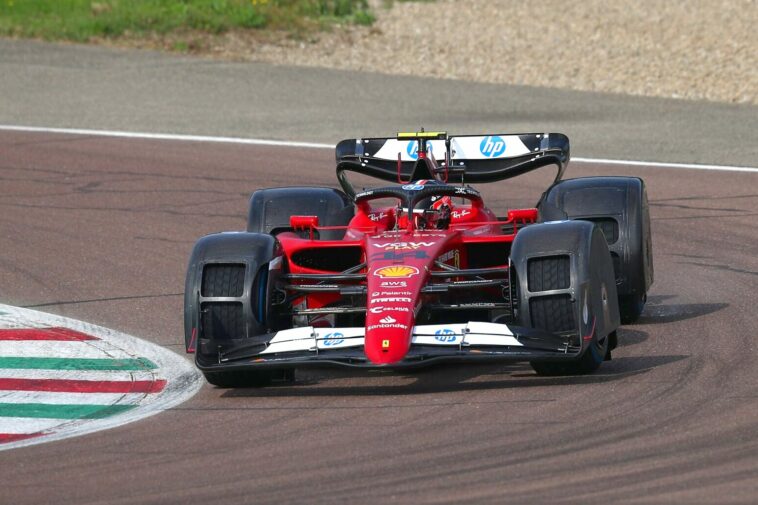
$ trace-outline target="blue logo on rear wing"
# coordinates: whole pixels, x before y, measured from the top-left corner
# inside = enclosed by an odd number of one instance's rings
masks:
[[[490,158],[498,157],[504,153],[506,149],[506,142],[499,136],[485,136],[480,143],[479,148],[481,154]]]

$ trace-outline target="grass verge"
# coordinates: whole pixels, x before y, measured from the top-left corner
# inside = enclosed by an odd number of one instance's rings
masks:
[[[4,36],[85,42],[90,40],[171,36],[177,42],[176,49],[183,50],[182,33],[190,34],[201,32],[217,35],[234,29],[268,29],[284,31],[295,37],[328,27],[335,23],[371,24],[374,19],[369,11],[367,0],[102,0],[98,1],[78,0],[0,0],[0,36]]]

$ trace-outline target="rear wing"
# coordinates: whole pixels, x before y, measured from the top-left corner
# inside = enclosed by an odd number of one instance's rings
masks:
[[[446,182],[471,183],[494,182],[517,176],[547,165],[555,165],[557,169],[556,181],[560,180],[570,157],[569,141],[567,136],[557,133],[466,135],[448,136],[445,132],[419,132],[415,133],[400,133],[396,138],[345,139],[336,145],[337,176],[342,187],[352,197],[355,193],[344,172],[353,171],[388,181],[401,183],[423,179],[439,179]]]

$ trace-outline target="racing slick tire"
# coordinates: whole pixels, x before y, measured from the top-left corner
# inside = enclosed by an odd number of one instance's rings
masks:
[[[572,179],[561,181],[549,188],[538,203],[542,222],[557,219],[578,219],[593,222],[604,232],[613,261],[622,324],[632,323],[640,316],[647,298],[647,293],[653,281],[652,243],[648,201],[644,182],[641,178],[604,176]]]
[[[208,382],[219,387],[240,387],[265,385],[274,379],[289,378],[293,371],[281,370],[207,370],[219,361],[219,352],[223,347],[243,343],[249,338],[267,332],[271,291],[269,279],[275,272],[269,270],[270,262],[278,257],[278,242],[270,235],[240,232],[214,234],[201,238],[196,244],[191,255],[186,278],[184,304],[185,343],[188,352],[195,352],[197,365],[203,372]]]
[[[519,231],[513,243],[511,260],[515,276],[514,283],[517,306],[516,317],[517,324],[568,337],[569,350],[580,354],[573,359],[532,361],[531,365],[539,375],[566,375],[591,373],[599,367],[603,360],[610,358],[610,347],[615,338],[615,332],[620,323],[613,267],[606,241],[600,229],[591,223],[584,221],[563,221],[531,225]]]
[[[249,205],[247,231],[275,235],[282,231],[292,231],[290,224],[290,216],[297,215],[318,216],[319,226],[347,226],[354,214],[354,203],[344,192],[333,188],[319,187],[284,187],[257,190],[252,194]],[[343,238],[346,230],[321,230],[319,238],[323,240],[339,240]]]

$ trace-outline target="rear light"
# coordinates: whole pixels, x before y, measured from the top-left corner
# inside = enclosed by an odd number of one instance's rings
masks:
[[[302,216],[290,216],[290,226],[295,230],[303,230],[315,228],[319,226],[319,220],[318,216],[300,215]]]
[[[522,223],[531,222],[535,222],[538,217],[538,211],[535,207],[531,209],[517,209],[508,211],[508,221]]]

